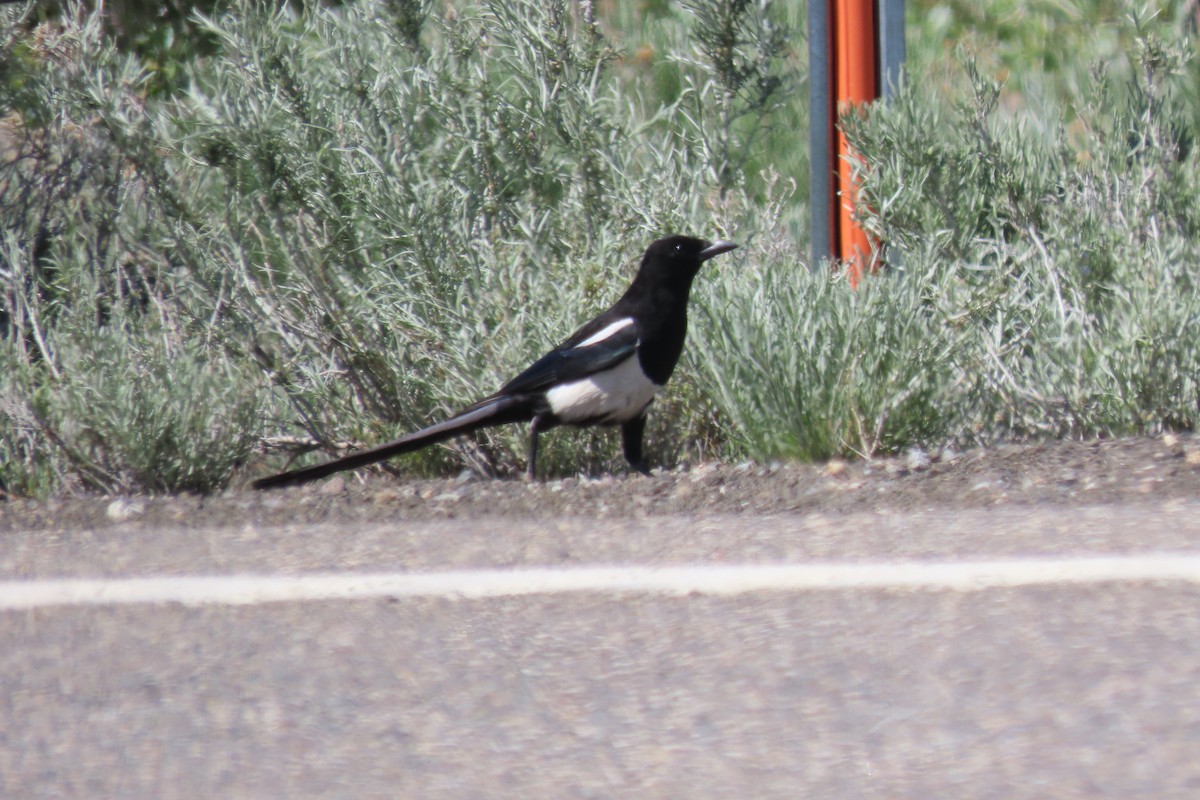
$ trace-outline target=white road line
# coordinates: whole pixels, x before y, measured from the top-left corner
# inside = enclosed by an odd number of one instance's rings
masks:
[[[966,591],[1057,584],[1091,584],[1115,582],[1180,582],[1200,584],[1200,554],[1162,553],[1127,556],[940,562],[918,561],[905,562],[724,565],[614,566],[451,571],[428,573],[318,573],[289,576],[254,574],[103,579],[0,581],[0,611],[71,605],[101,606],[156,603],[246,605],[263,603],[384,598],[434,598],[469,599],[541,594],[589,593],[617,595],[643,594],[677,596],[692,594],[726,596],[751,592],[835,590]]]

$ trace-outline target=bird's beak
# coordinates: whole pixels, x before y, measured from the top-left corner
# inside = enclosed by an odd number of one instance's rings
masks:
[[[703,262],[713,257],[730,251],[738,247],[736,243],[722,240],[711,243],[699,253],[699,260]]]

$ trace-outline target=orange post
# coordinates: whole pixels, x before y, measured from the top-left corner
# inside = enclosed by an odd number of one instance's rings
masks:
[[[840,113],[848,106],[868,102],[878,97],[874,0],[834,0],[833,21],[835,60],[834,78],[836,107]],[[874,264],[870,263],[872,247],[868,236],[851,217],[857,198],[857,186],[853,180],[851,158],[856,158],[843,133],[837,130],[837,171],[840,200],[838,204],[836,248],[847,269],[851,285],[856,287],[864,271],[874,269]]]

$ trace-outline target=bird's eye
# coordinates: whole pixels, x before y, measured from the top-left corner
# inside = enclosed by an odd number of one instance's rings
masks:
[[[674,254],[678,254],[682,253],[683,249],[683,248],[682,244],[676,244],[674,247]]]

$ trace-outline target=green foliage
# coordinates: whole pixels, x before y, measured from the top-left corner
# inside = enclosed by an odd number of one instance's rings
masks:
[[[3,284],[5,307],[30,311],[3,319],[28,396],[12,401],[25,441],[58,459],[52,471],[8,479],[9,486],[40,486],[67,476],[96,488],[203,489],[219,486],[246,456],[243,437],[221,436],[228,449],[218,455],[185,444],[199,427],[227,430],[224,420],[248,421],[246,431],[331,451],[413,428],[487,393],[590,313],[612,301],[647,241],[675,229],[721,236],[755,214],[737,192],[723,198],[705,182],[716,173],[704,142],[694,136],[707,123],[681,103],[657,106],[611,73],[618,54],[584,5],[498,1],[454,8],[398,2],[290,9],[249,2],[195,23],[214,52],[189,64],[186,94],[166,99],[151,91],[143,60],[120,50],[91,16],[38,47],[2,96],[17,148],[0,191],[11,245]],[[450,446],[472,464],[500,474],[513,470],[523,459],[522,432],[503,431]],[[551,437],[542,460],[550,469],[605,463],[615,450],[609,436]],[[187,385],[210,396],[206,403],[123,393],[110,380],[122,375],[163,391]],[[686,68],[694,93],[716,93],[698,60]],[[667,404],[655,434],[689,416],[689,408]],[[442,468],[442,451],[424,455],[426,469]],[[141,428],[149,437],[135,448],[126,438]],[[46,389],[56,403],[37,406]],[[164,427],[145,429],[148,415]]]
[[[55,374],[36,374],[28,383],[37,386],[15,415],[4,418],[13,431],[25,431],[5,458],[5,472],[0,477],[11,491],[36,491],[42,483],[74,476],[87,487],[101,491],[191,491],[205,493],[221,488],[250,456],[261,434],[262,394],[241,394],[257,380],[227,361],[204,361],[194,348],[179,347],[175,352],[140,352],[135,347],[154,348],[163,338],[104,328],[85,341],[81,336],[55,347]],[[53,450],[57,457],[49,460],[37,451]],[[16,365],[8,380],[21,375],[22,365]],[[11,449],[14,438],[5,437]]]
[[[175,172],[155,187],[190,220],[223,220],[219,226],[176,225],[172,233],[189,266],[213,295],[221,281],[228,283],[220,328],[234,336],[226,345],[256,359],[289,400],[305,433],[319,442],[372,441],[424,423],[489,391],[591,311],[610,301],[641,246],[665,230],[710,229],[711,199],[697,189],[705,167],[700,150],[663,127],[632,130],[620,87],[604,78],[614,55],[594,23],[565,4],[496,2],[431,17],[419,43],[370,4],[332,14],[245,14],[208,22],[225,56],[194,76],[192,94],[167,122]],[[519,435],[501,431],[485,440],[453,445],[485,469],[508,472],[520,459]],[[552,443],[545,463],[565,463],[567,452]]]
[[[968,412],[950,403],[957,377],[953,353],[962,345],[962,333],[944,329],[929,307],[930,295],[938,290],[937,270],[882,272],[853,292],[841,274],[795,268],[802,257],[793,241],[780,237],[761,242],[750,272],[726,273],[701,296],[704,334],[695,344],[697,368],[715,399],[732,440],[755,457],[817,459],[848,452],[867,455],[944,437],[953,424],[952,414]],[[787,206],[778,200],[763,209],[768,216],[781,213]]]
[[[77,28],[42,27],[35,38],[12,48],[21,69],[5,75],[0,145],[5,167],[0,183],[4,238],[0,250],[0,363],[0,488],[11,493],[38,494],[75,485],[101,490],[212,490],[224,484],[262,434],[260,409],[266,396],[254,375],[223,359],[204,324],[180,316],[172,300],[177,277],[148,234],[158,210],[146,203],[145,185],[133,172],[122,146],[138,139],[136,124],[113,131],[103,123],[144,118],[144,102],[137,92],[146,73],[103,38],[98,20],[90,16]]]
[[[820,457],[843,451],[869,453],[950,440],[971,443],[1005,437],[1123,434],[1195,427],[1200,399],[1200,347],[1193,336],[1200,319],[1197,265],[1200,261],[1200,168],[1192,150],[1196,135],[1195,57],[1189,46],[1159,21],[1135,17],[1119,35],[1129,42],[1130,67],[1115,80],[1102,68],[1079,90],[1078,103],[1069,124],[1059,115],[1005,112],[1002,85],[966,61],[967,90],[953,104],[931,87],[910,83],[894,102],[844,119],[849,137],[871,166],[863,174],[861,221],[882,241],[888,268],[854,294],[828,275],[795,274],[786,255],[761,259],[749,293],[739,284],[721,284],[709,317],[721,336],[708,344],[702,364],[735,437],[755,454]]]
[[[736,185],[745,173],[745,167],[754,153],[757,140],[765,131],[764,124],[795,87],[790,85],[795,73],[786,63],[797,33],[775,12],[773,0],[694,0],[683,5],[695,16],[695,43],[704,63],[710,65],[717,95],[713,100],[718,110],[713,127],[697,126],[697,133],[711,151],[719,185],[726,190]],[[694,94],[700,103],[710,102],[709,92],[699,91]]]
[[[1197,59],[1181,37],[1186,3],[1124,22],[1121,0],[976,5],[931,0],[910,4],[910,76],[896,100],[843,121],[864,157],[862,222],[883,241],[887,269],[854,292],[838,276],[807,270],[805,212],[795,189],[807,180],[801,2],[725,0],[600,6],[563,0],[491,0],[451,6],[408,0],[289,7],[244,0],[186,21],[203,48],[191,49],[173,33],[143,47],[74,5],[55,24],[34,25],[21,8],[0,6],[0,486],[11,495],[71,490],[215,491],[280,449],[326,451],[381,440],[454,410],[487,392],[616,295],[646,242],[671,230],[737,239],[744,247],[701,275],[687,363],[652,414],[651,457],[821,457],[1016,436],[1122,433],[1195,426],[1198,398],[1197,313]],[[502,475],[521,467],[525,432],[500,430],[404,461],[404,468],[435,472],[463,462]],[[547,436],[542,461],[551,472],[616,464],[611,435]]]
[[[925,262],[946,265],[945,287],[961,294],[967,321],[988,335],[979,352],[963,368],[991,419],[1019,432],[1070,434],[1132,431],[1195,424],[1197,352],[1184,332],[1196,323],[1197,209],[1200,173],[1192,156],[1195,84],[1186,67],[1195,59],[1185,44],[1163,40],[1147,19],[1130,22],[1132,70],[1117,84],[1100,72],[1085,93],[1078,120],[1082,127],[1075,145],[1059,120],[1001,122],[993,113],[997,88],[976,76],[975,102],[939,120],[932,104],[911,94],[905,104],[852,128],[863,146],[877,151],[899,139],[925,141],[924,148],[885,161],[869,180],[870,227],[881,232],[902,262],[919,249]],[[972,186],[968,214],[947,215],[946,183]],[[936,128],[941,138],[931,149],[929,136]]]

